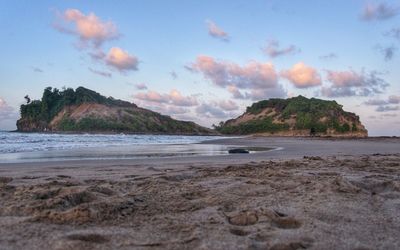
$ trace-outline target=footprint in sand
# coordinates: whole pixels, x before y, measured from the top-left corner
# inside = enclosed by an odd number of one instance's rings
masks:
[[[241,212],[237,213],[239,214],[235,214],[227,217],[230,224],[238,226],[244,226],[253,225],[257,223],[258,221],[258,217],[256,212],[252,211],[245,211]]]

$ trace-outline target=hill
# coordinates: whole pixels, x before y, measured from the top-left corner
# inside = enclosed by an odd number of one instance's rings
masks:
[[[248,108],[244,114],[234,119],[223,122],[216,126],[216,130],[224,134],[234,134],[238,135],[253,134],[275,135],[288,136],[306,136],[311,135],[326,136],[361,137],[366,137],[368,133],[356,114],[344,111],[341,106],[335,101],[329,101],[313,98],[309,99],[302,96],[286,99],[273,99],[265,100],[255,103]]]
[[[35,100],[31,102],[28,97],[28,103],[20,106],[21,117],[17,122],[17,130],[21,132],[42,132],[46,131],[53,132],[114,132],[137,133],[162,134],[191,134],[189,135],[212,134],[216,132],[191,122],[183,121],[179,121],[167,116],[139,107],[132,103],[115,99],[111,97],[105,97],[94,91],[79,86],[76,90],[68,88],[61,91],[55,88],[49,87],[45,89],[41,100]]]

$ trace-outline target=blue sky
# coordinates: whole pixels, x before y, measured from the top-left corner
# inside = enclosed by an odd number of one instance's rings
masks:
[[[33,98],[40,98],[44,87],[73,87],[84,86],[95,90],[105,95],[131,101],[179,119],[192,120],[207,126],[239,115],[254,101],[275,97],[284,97],[300,95],[336,100],[343,105],[345,110],[357,113],[372,135],[400,135],[400,73],[398,69],[400,40],[400,3],[396,1],[361,1],[356,0],[330,1],[305,0],[285,1],[97,1],[2,1],[0,3],[0,28],[2,32],[0,71],[0,129],[13,129],[18,118],[18,106],[24,102],[23,96],[28,94]]]

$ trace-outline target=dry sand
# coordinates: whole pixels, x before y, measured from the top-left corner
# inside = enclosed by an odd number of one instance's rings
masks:
[[[400,249],[400,144],[398,139],[334,140],[275,139],[274,146],[283,146],[284,150],[248,155],[232,156],[155,159],[149,161],[55,162],[24,164],[0,164],[0,249],[233,249]],[[258,138],[252,139],[245,138],[212,143],[259,146],[271,145],[271,139]],[[353,147],[351,152],[340,152]],[[320,148],[313,153],[313,148]]]

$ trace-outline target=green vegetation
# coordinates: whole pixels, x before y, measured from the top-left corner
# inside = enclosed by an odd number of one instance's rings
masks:
[[[75,92],[72,88],[66,88],[61,91],[56,88],[49,87],[45,89],[41,100],[36,100],[24,105],[21,105],[20,110],[21,118],[28,118],[32,120],[39,121],[44,121],[49,122],[61,111],[63,107],[68,106],[75,105],[79,105],[83,103],[95,103],[107,105],[111,106],[128,107],[136,107],[136,105],[131,103],[119,100],[114,99],[111,97],[107,98],[94,91],[87,89],[83,87],[78,87]]]
[[[21,119],[17,121],[17,127],[19,131],[61,131],[84,132],[119,132],[142,133],[167,133],[174,134],[178,133],[187,134],[209,134],[213,132],[208,129],[204,128],[192,122],[177,121],[168,116],[140,108],[131,103],[115,99],[111,97],[107,98],[91,90],[81,87],[74,90],[70,88],[60,90],[50,87],[45,89],[41,100],[35,100],[31,102],[28,96],[26,96],[27,104],[20,105]],[[96,111],[87,110],[83,113],[78,111],[74,113],[75,110],[79,110],[80,105],[90,103],[105,105],[93,107]]]
[[[340,133],[353,132],[357,131],[357,125],[359,122],[359,117],[352,113],[343,111],[342,106],[335,101],[329,101],[313,98],[309,99],[302,96],[286,99],[273,99],[265,100],[255,103],[246,109],[245,115],[254,117],[252,119],[237,123],[235,120],[230,120],[220,123],[219,126],[215,126],[216,130],[225,134],[246,134],[267,132],[270,133],[275,133],[279,131],[296,130],[308,130],[312,134],[326,134],[330,129]],[[275,112],[271,115],[267,113],[260,114],[266,109],[270,109]],[[345,121],[340,122],[339,117],[342,117]]]
[[[244,134],[259,133],[267,131],[274,133],[280,131],[286,130],[290,127],[286,124],[277,124],[273,123],[271,118],[267,116],[267,118],[255,120],[252,120],[248,122],[239,124],[238,126],[232,126],[226,125],[228,126],[217,127],[217,129],[220,133],[227,134]]]

